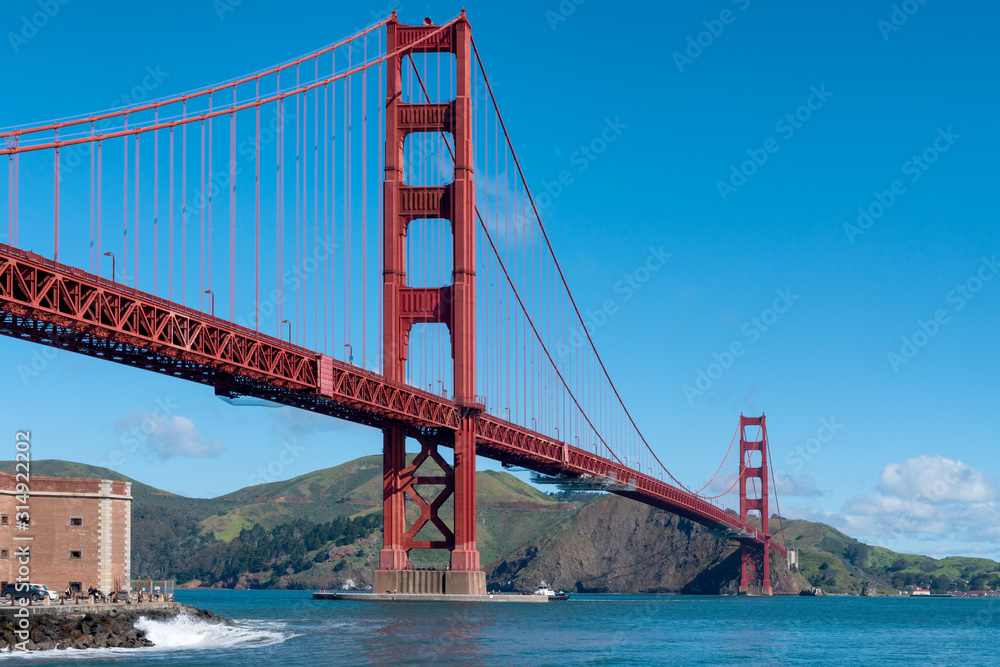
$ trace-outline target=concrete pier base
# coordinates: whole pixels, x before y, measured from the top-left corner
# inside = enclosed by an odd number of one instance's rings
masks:
[[[401,570],[376,570],[374,580],[373,591],[379,595],[391,591],[400,594],[427,595],[472,595],[481,596],[486,595],[486,586],[485,573],[481,571],[402,570]]]
[[[739,595],[762,596],[772,596],[772,586],[752,585],[741,586],[739,590]]]
[[[480,595],[442,594],[405,594],[330,592],[313,592],[313,600],[332,600],[378,602],[492,602],[525,603],[548,603],[549,597],[539,595],[492,594]]]

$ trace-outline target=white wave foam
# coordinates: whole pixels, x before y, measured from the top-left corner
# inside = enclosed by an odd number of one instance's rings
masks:
[[[228,648],[237,647],[250,648],[265,647],[280,644],[293,637],[293,633],[280,631],[274,628],[283,627],[283,624],[268,624],[251,621],[243,621],[231,626],[221,623],[210,623],[194,617],[183,612],[171,620],[157,621],[142,617],[135,622],[135,627],[146,632],[146,637],[159,649],[208,648]]]
[[[114,648],[75,650],[53,650],[22,652],[0,651],[0,661],[15,657],[33,659],[51,659],[55,653],[62,659],[91,659],[104,657],[142,654],[149,655],[164,651],[191,649],[234,649],[266,647],[280,644],[299,635],[284,629],[288,626],[284,622],[238,621],[232,626],[221,623],[209,623],[183,612],[171,620],[159,621],[141,617],[134,623],[136,628],[144,630],[148,639],[154,643],[153,647],[128,649]]]

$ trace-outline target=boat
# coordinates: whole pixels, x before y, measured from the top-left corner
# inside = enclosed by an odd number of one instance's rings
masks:
[[[569,600],[570,596],[564,592],[557,593],[544,581],[539,583],[539,587],[531,595],[545,596],[554,601],[562,601]]]

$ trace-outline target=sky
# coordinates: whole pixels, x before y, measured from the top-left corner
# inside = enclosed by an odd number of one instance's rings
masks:
[[[541,214],[582,310],[595,313],[609,298],[619,307],[592,334],[626,402],[657,454],[680,480],[700,487],[718,466],[741,414],[766,414],[782,515],[824,521],[872,544],[939,557],[960,554],[1000,558],[1000,435],[997,431],[1000,301],[1000,229],[995,195],[998,151],[995,26],[1000,7],[976,2],[765,3],[753,0],[623,5],[592,0],[492,3],[467,0],[465,8],[531,189],[544,197]],[[230,405],[196,385],[6,338],[0,340],[0,430],[31,429],[34,458],[61,458],[110,467],[143,482],[189,496],[212,497],[255,483],[284,479],[382,450],[379,432],[285,408]],[[152,70],[159,73],[153,95],[164,98],[265,68],[329,44],[397,10],[404,23],[445,22],[461,7],[443,2],[264,3],[257,0],[188,0],[161,6],[105,1],[99,10],[78,0],[10,1],[2,12],[0,127],[14,126],[109,108]],[[630,293],[619,287],[657,251],[671,258]]]

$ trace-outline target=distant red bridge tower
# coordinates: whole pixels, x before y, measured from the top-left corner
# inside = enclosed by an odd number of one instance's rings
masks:
[[[739,430],[740,444],[740,475],[739,482],[740,520],[747,524],[749,512],[759,512],[761,519],[761,530],[764,539],[763,543],[753,540],[741,540],[740,594],[772,595],[770,575],[769,553],[771,546],[768,509],[768,457],[765,415],[758,418],[746,417],[741,414]],[[759,426],[759,439],[747,440],[747,426]],[[752,496],[747,493],[748,482],[752,484],[755,492]],[[759,452],[759,464],[754,465],[758,459],[754,452]]]

